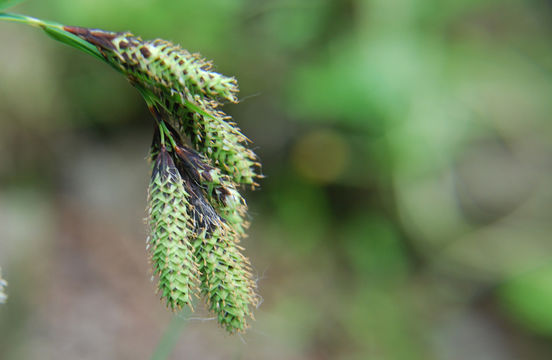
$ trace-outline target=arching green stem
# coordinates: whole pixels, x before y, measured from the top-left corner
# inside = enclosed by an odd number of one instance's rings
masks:
[[[173,148],[176,148],[177,146],[177,145],[174,139],[169,130],[164,122],[160,122],[160,127],[162,135],[163,137],[163,131],[165,135],[166,135],[170,142]]]
[[[65,30],[64,25],[58,23],[47,21],[24,15],[11,13],[0,12],[0,20],[21,23],[34,27],[42,29],[47,34],[51,37],[74,48],[78,49],[103,61],[103,62],[107,62],[97,48],[92,44]]]

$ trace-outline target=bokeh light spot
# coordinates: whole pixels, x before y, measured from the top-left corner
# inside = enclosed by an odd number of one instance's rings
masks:
[[[299,139],[292,150],[292,161],[295,168],[302,177],[317,183],[330,183],[336,180],[344,171],[350,159],[350,148],[343,136],[335,131],[325,129],[311,132]]]

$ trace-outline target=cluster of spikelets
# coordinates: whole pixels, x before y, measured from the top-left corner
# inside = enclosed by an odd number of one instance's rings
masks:
[[[238,85],[235,79],[212,71],[212,65],[200,57],[164,40],[145,41],[129,33],[116,33],[67,26],[65,29],[96,46],[107,62],[125,75],[144,97],[156,121],[155,132],[151,148],[152,172],[148,194],[150,235],[147,241],[154,273],[158,279],[158,290],[170,309],[177,310],[187,306],[191,308],[194,295],[202,295],[222,326],[229,332],[242,331],[247,327],[247,318],[252,317],[251,309],[258,303],[248,258],[244,257],[239,242],[248,226],[246,219],[247,204],[237,189],[243,185],[256,186],[259,164],[255,155],[247,146],[248,141],[230,117],[219,109],[224,102],[237,102]]]

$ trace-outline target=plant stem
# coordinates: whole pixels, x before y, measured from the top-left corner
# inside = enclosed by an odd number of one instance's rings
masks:
[[[52,22],[48,22],[32,17],[24,15],[12,13],[0,13],[0,19],[7,21],[24,23],[25,24],[42,29],[46,27],[53,27],[58,29],[63,30],[63,25],[56,23]]]
[[[189,314],[189,310],[184,310],[178,315],[173,316],[163,335],[159,341],[155,350],[150,360],[164,360],[168,358],[171,354],[176,344],[181,333],[187,325],[187,320],[181,316]]]
[[[158,123],[160,134],[160,142],[163,147],[165,146],[165,134],[164,129],[161,122]]]
[[[161,122],[160,125],[162,129],[161,128],[162,133],[164,131],[165,134],[169,140],[173,148],[173,149],[177,147],[176,143],[169,130],[164,122]]]
[[[24,15],[11,13],[0,12],[0,20],[21,23],[42,29],[47,34],[56,40],[64,43],[74,48],[76,48],[86,53],[95,57],[104,62],[106,61],[97,48],[92,44],[65,30],[65,26],[61,24],[53,22],[41,20],[36,18]]]

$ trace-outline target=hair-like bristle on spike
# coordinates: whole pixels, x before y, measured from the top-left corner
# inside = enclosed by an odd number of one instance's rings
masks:
[[[230,176],[235,183],[248,185],[254,183],[257,176],[256,171],[258,162],[256,154],[245,146],[248,141],[246,137],[240,132],[238,128],[227,123],[223,118],[223,113],[214,110],[212,106],[212,101],[205,101],[196,97],[195,102],[203,112],[189,111],[183,113],[182,121],[184,126],[184,130],[190,137],[191,141],[196,149],[206,155],[218,167],[226,174]]]
[[[251,277],[248,259],[241,254],[236,243],[223,234],[218,229],[211,233],[204,231],[199,235],[194,243],[195,253],[200,273],[200,289],[202,294],[206,299],[210,310],[214,312],[220,325],[231,333],[244,331],[248,327],[247,322],[248,317],[252,318],[251,310],[257,303],[257,297],[255,293],[255,285]]]
[[[235,78],[225,76],[212,70],[212,63],[207,61],[196,54],[192,54],[179,46],[167,41],[159,39],[145,41],[129,32],[115,33],[75,27],[66,27],[67,30],[97,46],[107,60],[117,66],[126,75],[137,79],[147,87],[155,87],[162,86],[168,89],[173,89],[182,94],[200,94],[216,100],[222,99],[232,102],[237,103],[238,84]]]

